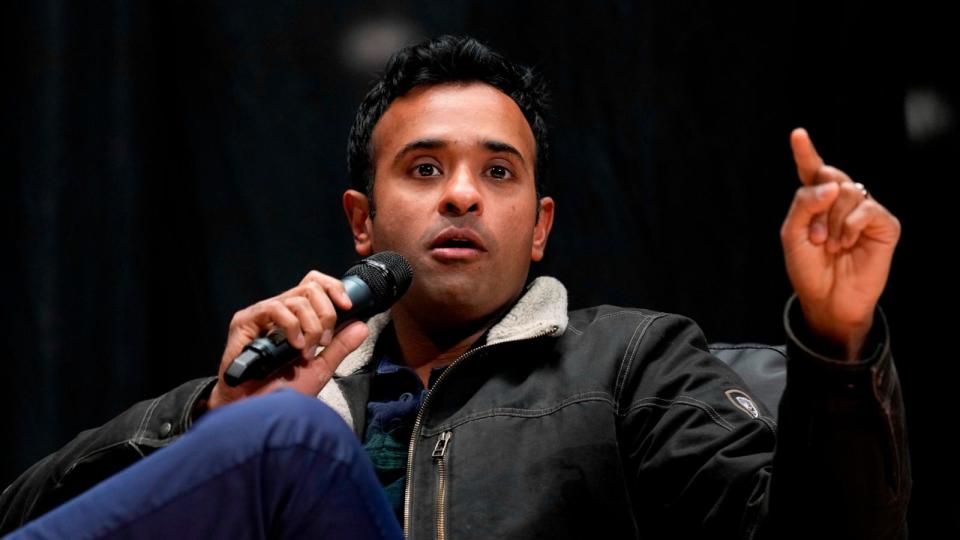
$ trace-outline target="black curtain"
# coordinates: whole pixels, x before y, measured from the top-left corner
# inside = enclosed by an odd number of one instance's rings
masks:
[[[798,183],[787,140],[791,127],[806,126],[825,159],[861,181],[902,220],[904,232],[884,299],[908,407],[916,485],[910,525],[916,537],[960,529],[960,502],[950,489],[960,481],[943,441],[952,384],[960,374],[945,341],[953,288],[948,265],[948,197],[959,139],[960,94],[950,77],[956,38],[945,12],[922,4],[881,9],[871,2],[750,2],[733,6],[711,2],[521,2],[465,0],[446,2],[181,2],[50,2],[8,7],[2,176],[4,406],[8,413],[0,483],[6,484],[33,462],[138,400],[154,396],[188,379],[215,373],[232,312],[294,285],[311,267],[336,275],[355,259],[339,201],[345,185],[345,137],[356,108],[389,47],[444,33],[469,33],[542,72],[552,82],[554,102],[552,192],[558,202],[558,219],[546,259],[534,272],[558,276],[568,285],[574,307],[604,302],[685,313],[699,322],[711,341],[782,342],[781,309],[790,292],[779,246],[779,227]]]

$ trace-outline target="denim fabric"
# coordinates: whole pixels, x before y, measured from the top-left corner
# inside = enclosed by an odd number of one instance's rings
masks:
[[[179,441],[156,452],[5,538],[178,538],[303,538],[400,539],[403,535],[361,446],[350,428],[322,402],[288,389],[249,399],[209,412]]]

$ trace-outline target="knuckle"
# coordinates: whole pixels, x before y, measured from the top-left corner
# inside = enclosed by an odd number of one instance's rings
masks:
[[[822,164],[818,172],[818,177],[824,180],[837,182],[837,174],[839,171],[834,167],[830,165]]]
[[[305,277],[303,281],[305,283],[323,283],[333,278],[316,270],[311,270]]]
[[[315,280],[322,274],[316,270],[310,270],[304,277],[301,283],[307,283]]]
[[[826,178],[830,180],[841,184],[852,181],[844,171],[833,166],[824,164],[821,170],[821,174]]]
[[[335,326],[337,318],[335,311],[327,311],[318,315],[322,326],[326,329],[332,328]]]
[[[304,334],[308,336],[314,336],[320,332],[320,327],[316,323],[315,319],[309,319],[309,318],[300,321],[301,328]]]
[[[277,322],[277,324],[281,324],[290,320],[289,309],[285,304],[285,300],[274,299],[267,302],[264,306],[264,311],[270,319]]]
[[[862,199],[863,192],[856,186],[858,185],[848,179],[840,184],[843,194],[848,197],[852,197],[856,199]]]
[[[304,292],[304,296],[309,299],[317,299],[322,298],[326,296],[326,294],[322,287],[316,282],[312,282],[305,285]]]
[[[256,303],[246,309],[239,312],[241,322],[246,319],[254,319],[265,313],[269,313],[270,307],[270,302],[274,299],[267,299]]]
[[[322,289],[326,292],[328,291],[332,291],[338,288],[342,288],[342,282],[338,279],[331,276],[324,275],[322,279],[317,282],[321,289]]]
[[[301,296],[291,296],[283,300],[283,304],[287,307],[293,309],[297,309],[302,308],[307,299]]]
[[[899,219],[894,216],[891,214],[890,216],[893,227],[896,232],[898,236],[902,231],[902,225]]]

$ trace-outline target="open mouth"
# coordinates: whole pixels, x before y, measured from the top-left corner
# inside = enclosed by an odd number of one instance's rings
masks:
[[[431,244],[430,248],[437,257],[444,258],[452,258],[457,259],[466,257],[470,258],[478,256],[482,252],[486,251],[482,241],[476,232],[468,228],[448,228],[440,233]]]
[[[461,248],[478,249],[478,246],[472,241],[468,239],[457,238],[454,238],[443,241],[436,247],[445,248]]]

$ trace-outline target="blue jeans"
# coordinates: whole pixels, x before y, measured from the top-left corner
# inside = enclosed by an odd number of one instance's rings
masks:
[[[178,441],[158,451],[6,537],[10,539],[33,538],[173,538],[177,540],[219,538],[248,538],[401,539],[402,531],[357,437],[335,412],[320,401],[287,389],[252,398],[207,413]]]

